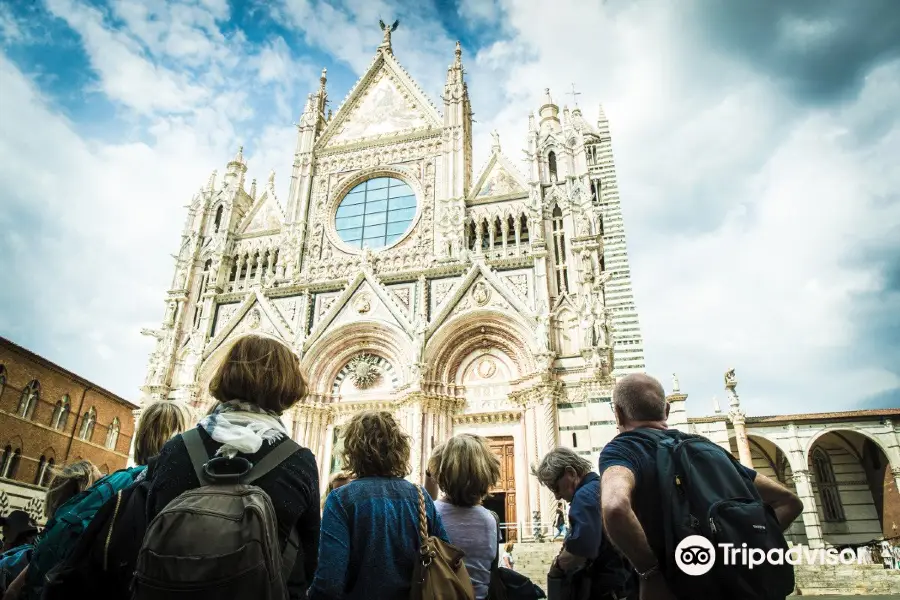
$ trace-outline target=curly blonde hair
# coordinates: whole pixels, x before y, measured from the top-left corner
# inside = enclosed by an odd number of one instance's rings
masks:
[[[383,411],[370,411],[355,415],[345,428],[343,449],[340,454],[343,463],[355,477],[405,477],[410,471],[410,449],[411,439],[401,428],[391,413]]]

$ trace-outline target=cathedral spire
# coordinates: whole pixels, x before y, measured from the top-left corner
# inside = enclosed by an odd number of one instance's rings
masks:
[[[598,131],[601,135],[609,133],[609,124],[602,104],[599,105],[597,127]]]

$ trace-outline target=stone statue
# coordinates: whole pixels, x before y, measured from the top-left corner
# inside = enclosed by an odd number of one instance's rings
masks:
[[[596,316],[591,312],[586,312],[582,320],[581,325],[584,338],[583,339],[583,348],[587,349],[595,347],[595,328]]]
[[[680,388],[679,381],[676,374],[674,373],[672,374],[673,380],[673,386],[672,390],[675,394],[676,393],[680,392]]]
[[[594,330],[594,342],[597,347],[605,347],[608,343],[608,338],[606,324],[606,319],[602,316],[599,318],[594,318],[593,322]]]
[[[726,372],[725,377],[725,387],[732,389],[736,386],[737,382],[735,374],[735,370],[736,369],[732,368]]]
[[[537,327],[535,331],[535,336],[537,344],[538,344],[539,352],[546,352],[549,348],[548,341],[549,329],[548,325],[549,321],[549,316],[542,314],[537,316]]]
[[[491,132],[491,133],[493,140],[493,147],[495,147],[498,151],[500,147],[499,134],[496,129]]]
[[[380,28],[384,33],[384,37],[382,45],[388,48],[392,47],[391,46],[391,36],[392,32],[396,30],[399,25],[399,20],[395,20],[395,22],[389,27],[382,21],[384,20],[379,20]]]
[[[576,228],[578,237],[586,237],[590,236],[590,222],[589,218],[585,215],[581,216],[583,217],[576,219]]]

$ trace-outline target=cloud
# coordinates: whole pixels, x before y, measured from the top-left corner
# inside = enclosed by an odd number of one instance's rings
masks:
[[[242,12],[224,0],[112,0],[106,7],[68,0],[48,0],[49,10],[79,36],[98,92],[113,102],[126,130],[112,131],[51,103],[44,87],[53,68],[0,56],[0,105],[0,183],[5,190],[0,249],[11,284],[0,291],[0,332],[134,399],[152,343],[138,336],[140,326],[157,326],[187,205],[198,187],[244,143],[253,176],[262,183],[274,166],[279,199],[285,204],[296,131],[290,126],[317,82],[321,63],[329,66],[329,93],[338,100],[368,67],[382,38],[377,19],[402,22],[393,36],[394,54],[437,105],[456,39],[463,37],[464,59],[475,115],[475,175],[490,149],[489,131],[499,129],[503,151],[518,164],[530,114],[547,86],[558,103],[572,105],[571,84],[587,120],[595,121],[601,101],[610,123],[635,293],[649,371],[664,380],[677,371],[692,414],[710,412],[712,395],[722,396],[721,372],[735,367],[743,404],[751,414],[853,409],[895,403],[900,391],[900,198],[895,156],[900,156],[900,37],[895,3],[873,1],[852,9],[839,2],[756,3],[753,11],[721,1],[695,0],[679,3],[607,0],[590,10],[577,0],[557,0],[551,10],[530,0],[461,1],[446,14],[430,3],[284,1]],[[21,14],[0,3],[0,35],[17,58],[28,33]],[[59,100],[95,91],[79,87]],[[84,130],[104,130],[102,142]]]

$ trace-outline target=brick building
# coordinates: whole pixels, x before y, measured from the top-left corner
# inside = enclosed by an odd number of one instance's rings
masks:
[[[89,459],[105,474],[126,467],[134,429],[134,411],[137,406],[103,388],[0,336],[0,515],[17,508],[26,508],[37,516],[41,516],[43,495],[51,477],[52,469],[80,459]]]

